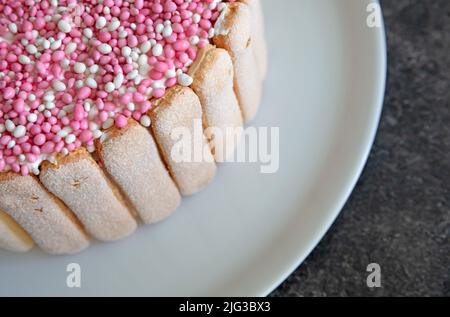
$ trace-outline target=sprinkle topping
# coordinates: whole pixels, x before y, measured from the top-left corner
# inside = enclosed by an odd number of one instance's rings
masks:
[[[30,172],[38,175],[40,162],[59,153],[66,154],[82,145],[92,151],[95,138],[101,138],[103,130],[115,126],[122,128],[126,126],[129,118],[134,118],[147,128],[152,124],[146,112],[152,108],[151,98],[161,98],[167,89],[177,84],[188,86],[192,84],[192,78],[187,75],[188,68],[196,58],[197,50],[205,46],[214,34],[214,26],[226,4],[234,0],[20,0],[5,0],[0,2],[0,172],[12,170],[26,175]]]

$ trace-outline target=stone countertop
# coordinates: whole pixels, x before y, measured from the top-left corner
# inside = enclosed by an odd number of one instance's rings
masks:
[[[383,115],[377,138],[365,171],[349,201],[335,224],[317,248],[294,274],[274,292],[271,296],[450,296],[450,55],[450,0],[383,0],[382,4],[387,31],[389,52],[388,83]],[[382,288],[369,289],[366,284],[367,273],[366,268],[369,263],[379,263],[382,273]]]

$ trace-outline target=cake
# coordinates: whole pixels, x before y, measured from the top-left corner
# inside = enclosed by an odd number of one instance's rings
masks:
[[[207,186],[215,176],[218,164],[232,154],[235,144],[221,141],[214,132],[226,134],[229,127],[239,130],[257,114],[262,92],[262,84],[267,72],[267,60],[263,16],[259,0],[81,0],[4,0],[0,5],[0,248],[17,252],[29,251],[35,244],[49,254],[70,254],[79,252],[88,247],[92,239],[108,242],[125,238],[137,229],[138,223],[155,224],[169,217],[179,206],[183,197],[193,195]],[[190,133],[202,150],[201,159],[189,161],[177,160],[175,131]]]

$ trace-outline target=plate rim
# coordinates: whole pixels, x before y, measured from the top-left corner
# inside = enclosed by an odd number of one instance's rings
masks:
[[[316,248],[331,228],[344,208],[355,188],[365,168],[367,163],[376,138],[382,115],[387,85],[388,66],[387,59],[388,52],[387,49],[387,38],[385,22],[383,11],[379,0],[372,1],[379,6],[381,11],[381,25],[377,30],[376,43],[377,51],[376,56],[380,57],[380,69],[381,75],[374,89],[377,93],[377,99],[373,102],[375,113],[371,121],[371,125],[368,129],[370,134],[365,143],[366,145],[364,150],[360,155],[359,164],[355,168],[350,181],[339,199],[336,199],[334,211],[331,213],[329,218],[317,232],[309,247],[306,252],[301,250],[297,251],[298,255],[295,260],[290,263],[287,268],[278,274],[278,278],[272,278],[266,287],[258,292],[258,297],[267,297],[287,280],[304,262]]]

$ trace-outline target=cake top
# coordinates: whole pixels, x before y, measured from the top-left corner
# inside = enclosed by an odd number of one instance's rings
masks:
[[[167,89],[177,84],[188,86],[193,82],[187,74],[188,68],[196,58],[197,50],[207,45],[215,33],[215,24],[226,4],[235,0],[64,0],[2,0],[0,4],[0,171],[12,171],[26,175],[30,173],[39,174],[39,165],[44,160],[50,160],[58,153],[65,154],[84,145],[90,151],[94,151],[94,140],[101,137],[103,131],[115,125],[119,128],[125,127],[130,117],[147,127],[151,125],[150,119],[146,114],[152,107],[151,98],[161,98]]]

